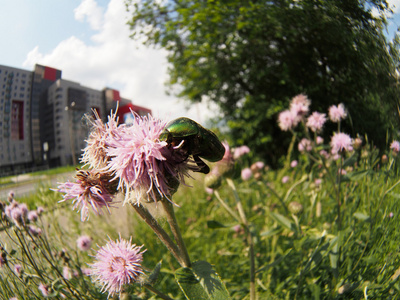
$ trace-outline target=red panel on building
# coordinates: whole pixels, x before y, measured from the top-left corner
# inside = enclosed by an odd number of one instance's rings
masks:
[[[54,81],[58,78],[56,78],[57,73],[57,69],[52,68],[48,67],[45,67],[43,78],[49,80]]]
[[[131,111],[132,111],[141,116],[144,116],[148,114],[151,114],[151,110],[144,107],[134,105],[130,103],[129,104],[122,106],[121,105],[118,109],[118,113],[119,121],[122,123],[127,123],[130,117],[131,119],[132,117]]]
[[[24,138],[23,113],[24,109],[24,105],[23,101],[14,100],[12,101],[11,122],[11,136],[13,140],[23,140]]]
[[[121,99],[120,94],[118,90],[112,90],[113,92],[113,100],[116,101],[120,101]]]

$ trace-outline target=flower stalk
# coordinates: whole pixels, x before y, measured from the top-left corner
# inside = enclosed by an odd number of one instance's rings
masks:
[[[184,260],[182,258],[180,252],[181,252],[174,242],[173,242],[171,238],[161,226],[154,217],[150,214],[148,210],[139,203],[135,204],[131,204],[131,205],[142,219],[146,222],[154,232],[160,240],[167,248],[176,259],[181,266],[185,266]]]
[[[191,264],[188,252],[181,233],[180,228],[177,221],[172,203],[166,199],[163,199],[161,202],[166,213],[168,224],[169,222],[170,228],[178,246],[180,253],[180,257],[183,263],[182,267],[189,267],[192,265]]]

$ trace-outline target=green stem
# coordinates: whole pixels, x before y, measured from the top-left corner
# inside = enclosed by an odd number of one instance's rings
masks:
[[[178,248],[174,243],[170,237],[165,231],[159,224],[155,218],[149,213],[147,209],[143,207],[140,203],[136,204],[131,204],[138,214],[150,227],[171,253],[174,256],[181,266],[185,266],[184,262],[181,257],[180,252]]]
[[[237,191],[232,179],[227,178],[227,183],[231,188],[234,194],[238,211],[244,227],[246,232],[246,239],[249,246],[250,269],[250,300],[256,300],[255,272],[255,264],[254,245],[248,221]]]
[[[158,296],[162,299],[169,300],[173,300],[173,299],[156,289],[152,286],[148,284],[146,284],[143,286]]]
[[[215,189],[214,193],[217,199],[220,203],[231,216],[238,222],[240,222],[240,218],[223,200],[220,196],[219,192],[216,190]]]
[[[165,211],[166,212],[167,220],[170,226],[172,232],[177,244],[180,251],[181,257],[183,263],[182,267],[190,267],[191,263],[189,255],[182,236],[179,225],[176,219],[176,217],[174,211],[173,204],[169,201],[166,199],[164,199],[161,201]]]

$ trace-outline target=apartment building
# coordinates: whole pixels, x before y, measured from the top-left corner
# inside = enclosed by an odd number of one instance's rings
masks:
[[[89,131],[86,115],[91,115],[94,109],[105,122],[110,111],[115,109],[119,102],[119,118],[120,122],[128,121],[131,109],[140,115],[152,113],[149,109],[133,105],[129,99],[122,98],[117,90],[109,88],[98,90],[83,86],[77,82],[61,79],[62,71],[42,65],[36,65],[33,71],[29,71],[0,65],[0,176],[16,173],[23,173],[36,169],[74,164],[78,163]]]

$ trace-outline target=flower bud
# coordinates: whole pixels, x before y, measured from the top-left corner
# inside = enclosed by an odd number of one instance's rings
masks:
[[[383,164],[387,163],[388,162],[388,158],[387,155],[384,154],[384,156],[383,154],[381,160]]]
[[[293,201],[289,203],[288,208],[291,213],[295,215],[299,215],[300,214],[303,212],[303,208],[302,204],[299,203],[295,201]]]
[[[212,172],[208,174],[207,174],[204,179],[205,186],[214,190],[215,189],[219,188],[221,185],[221,180],[222,182],[221,175],[216,172]]]

